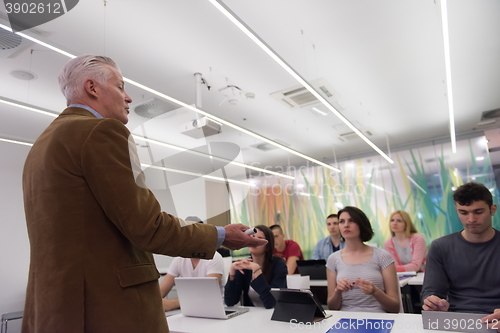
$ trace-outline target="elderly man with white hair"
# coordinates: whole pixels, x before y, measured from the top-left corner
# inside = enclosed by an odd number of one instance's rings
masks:
[[[30,267],[22,332],[106,333],[169,332],[162,306],[158,281],[159,275],[151,253],[197,258],[212,258],[217,247],[222,244],[231,249],[260,245],[266,242],[243,233],[248,227],[235,224],[224,228],[198,223],[188,225],[182,220],[161,211],[160,205],[151,191],[146,188],[144,176],[140,171],[139,159],[129,131],[124,125],[128,122],[129,106],[132,100],[125,90],[125,85],[119,68],[112,59],[101,56],[86,55],[75,58],[66,64],[59,77],[60,86],[69,106],[52,122],[36,141],[26,159],[23,177],[23,185],[26,219],[31,249]]]

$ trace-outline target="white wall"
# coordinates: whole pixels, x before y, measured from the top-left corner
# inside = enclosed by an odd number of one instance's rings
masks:
[[[22,184],[21,179],[24,162],[30,147],[8,143],[0,142],[0,213],[1,211],[0,229],[0,314],[3,313],[23,310],[26,288],[29,264],[29,245],[26,228],[22,192]]]

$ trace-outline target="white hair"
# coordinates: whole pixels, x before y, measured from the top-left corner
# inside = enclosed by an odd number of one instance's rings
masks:
[[[112,74],[108,66],[111,66],[120,72],[120,70],[116,63],[109,57],[92,55],[83,55],[70,60],[63,68],[58,77],[60,88],[67,101],[68,105],[76,97],[77,97],[83,93],[85,80],[92,79],[101,84],[105,84]]]

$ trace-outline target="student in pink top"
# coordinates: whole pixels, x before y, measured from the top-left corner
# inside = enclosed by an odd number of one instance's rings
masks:
[[[384,249],[392,255],[396,264],[396,268],[397,272],[412,271],[418,271],[422,270],[425,261],[426,249],[426,243],[423,235],[418,233],[408,213],[404,211],[398,210],[391,214],[390,221],[390,227],[392,238],[388,239],[384,244]]]

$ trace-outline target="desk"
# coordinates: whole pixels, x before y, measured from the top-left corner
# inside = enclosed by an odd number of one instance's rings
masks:
[[[376,313],[353,312],[341,311],[327,311],[332,317],[311,325],[300,325],[296,323],[291,323],[275,321],[270,320],[274,309],[255,308],[251,307],[249,312],[230,319],[225,320],[185,317],[181,314],[172,316],[167,319],[171,333],[211,332],[228,333],[235,333],[233,332],[243,333],[270,332],[277,333],[294,331],[319,332],[325,333],[331,327],[341,318],[366,319],[388,319],[395,320],[391,333],[451,333],[448,331],[429,331],[423,329],[421,315],[417,314],[398,314]]]
[[[403,287],[407,285],[422,285],[423,283],[424,273],[417,273],[417,275],[415,276],[400,280],[399,281],[400,287]],[[310,280],[310,286],[318,286],[327,287],[327,280]]]
[[[410,279],[408,282],[409,285],[423,285],[423,282],[425,274],[426,273],[420,272],[414,277],[410,278]]]
[[[416,276],[405,279],[399,281],[400,283],[402,300],[404,309],[406,313],[420,313],[421,309],[421,302],[420,297],[421,287],[423,283],[424,273],[417,273]]]
[[[401,289],[402,301],[405,313],[420,313],[420,309],[421,305],[420,296],[421,287],[423,283],[424,273],[417,273],[416,276],[406,278],[398,281]],[[316,294],[322,304],[326,304],[327,294],[327,280],[310,280],[310,288],[313,293]]]

